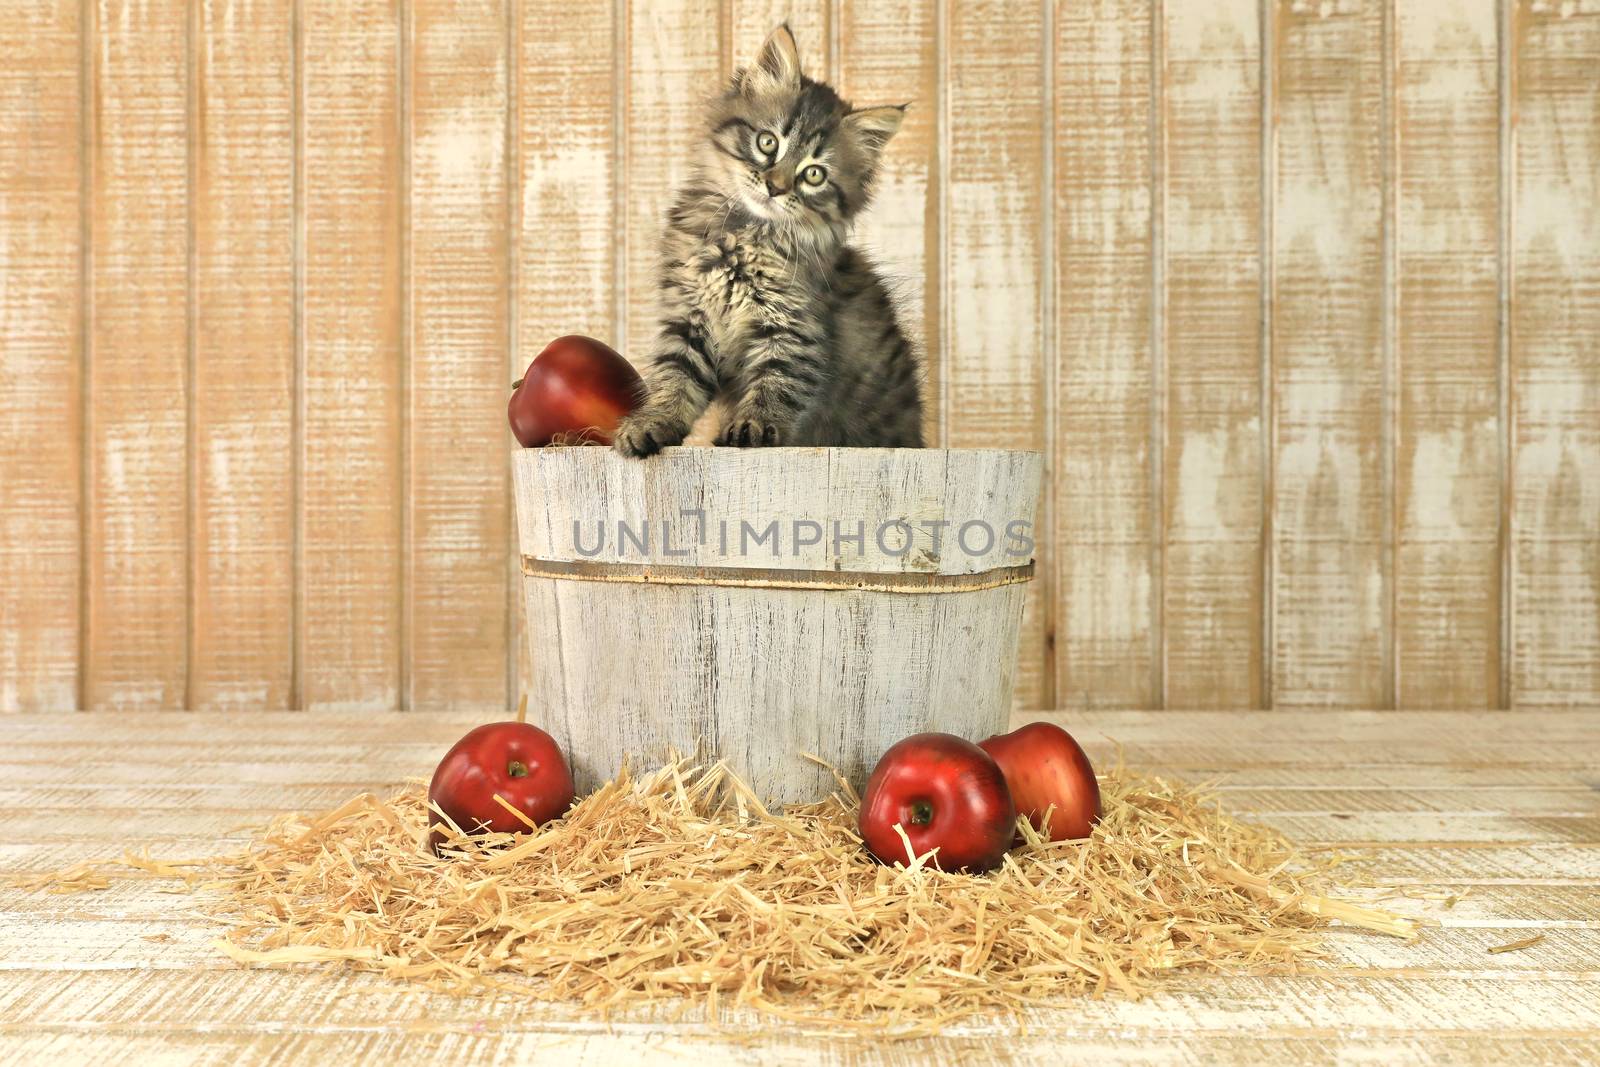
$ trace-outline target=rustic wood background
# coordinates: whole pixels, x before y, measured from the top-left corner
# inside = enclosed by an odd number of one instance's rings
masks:
[[[415,0],[12,0],[0,16],[0,708],[212,706],[418,708],[508,703],[531,665],[519,651],[504,403],[509,381],[554,334],[586,331],[638,357],[652,325],[651,262],[663,199],[683,171],[696,101],[787,16],[810,68],[860,102],[915,102],[863,237],[904,280],[908,312],[928,343],[936,442],[1043,449],[1048,467],[1040,563],[1023,633],[1021,701],[1030,707],[1483,707],[1600,701],[1600,0],[988,0],[563,0],[559,4]]]

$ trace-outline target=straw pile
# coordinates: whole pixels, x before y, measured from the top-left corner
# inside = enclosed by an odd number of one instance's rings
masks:
[[[787,1019],[901,1036],[924,1033],[972,1015],[1008,1015],[1079,993],[1137,995],[1172,970],[1248,973],[1292,971],[1319,953],[1317,928],[1331,918],[1408,938],[1416,934],[1409,920],[1312,894],[1304,879],[1322,879],[1278,835],[1229,819],[1192,789],[1120,771],[1101,779],[1106,816],[1088,841],[1051,843],[1030,831],[1000,869],[982,877],[940,872],[921,857],[907,868],[878,866],[860,847],[852,792],[781,814],[765,811],[744,784],[719,764],[699,769],[680,762],[643,777],[623,776],[576,804],[566,817],[529,835],[454,836],[440,860],[422,847],[430,819],[420,787],[383,801],[367,793],[315,820],[281,817],[245,853],[192,865],[125,860],[155,873],[221,889],[215,913],[232,928],[217,946],[241,963],[281,966],[334,961],[463,992],[510,986],[534,997],[573,1002],[602,1013],[648,1001],[698,1002],[714,1024],[728,1008],[745,1007]],[[87,865],[56,877],[58,889],[104,885],[104,866]]]

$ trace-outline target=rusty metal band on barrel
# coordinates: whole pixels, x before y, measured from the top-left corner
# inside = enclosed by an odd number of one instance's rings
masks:
[[[682,565],[611,563],[588,561],[548,561],[524,555],[520,558],[523,575],[552,579],[657,585],[696,585],[824,590],[857,590],[896,593],[954,593],[976,591],[1032,581],[1034,562],[972,574],[940,574],[913,572],[868,573],[821,570],[789,570],[770,568],[705,567]]]

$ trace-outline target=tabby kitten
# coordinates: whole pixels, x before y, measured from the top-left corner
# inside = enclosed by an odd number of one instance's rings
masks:
[[[615,448],[626,456],[646,456],[683,441],[692,423],[715,399],[725,415],[716,444],[742,446],[803,445],[921,447],[920,365],[917,353],[900,328],[889,293],[869,261],[845,243],[852,221],[870,199],[881,153],[903,119],[904,106],[853,109],[829,87],[802,75],[794,38],[785,24],[769,37],[754,65],[736,72],[728,89],[710,104],[695,173],[669,210],[659,282],[663,322],[646,373],[648,395],[615,433]]]

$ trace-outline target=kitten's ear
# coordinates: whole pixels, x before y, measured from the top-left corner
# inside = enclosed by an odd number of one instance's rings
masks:
[[[843,123],[852,130],[874,151],[879,151],[898,130],[902,122],[908,105],[890,105],[852,111],[844,117]]]
[[[771,34],[761,49],[754,65],[749,72],[752,79],[764,79],[775,85],[798,85],[801,75],[801,67],[795,40],[787,23],[783,23]]]

